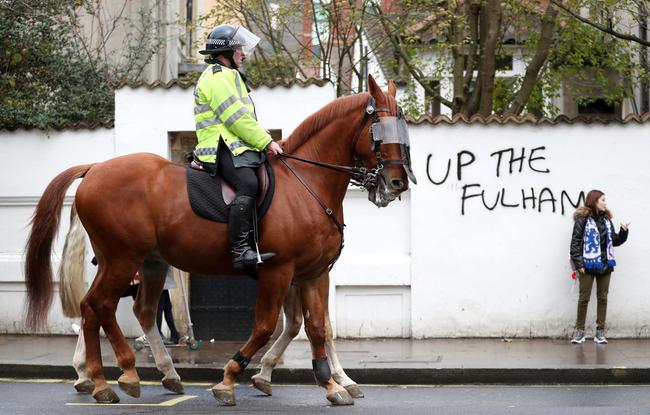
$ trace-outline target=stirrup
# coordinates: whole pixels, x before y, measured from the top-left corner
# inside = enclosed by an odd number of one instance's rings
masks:
[[[233,267],[237,269],[245,269],[254,268],[258,265],[260,265],[267,261],[271,260],[277,254],[270,252],[266,253],[262,253],[258,255],[254,250],[251,249],[246,251],[240,255],[233,257]]]

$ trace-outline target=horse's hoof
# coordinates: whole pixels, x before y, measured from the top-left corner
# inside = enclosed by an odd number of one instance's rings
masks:
[[[262,392],[268,396],[272,396],[272,387],[271,382],[256,375],[251,378],[253,387]]]
[[[230,389],[218,389],[216,386],[211,389],[216,400],[227,406],[235,406],[236,404],[235,398],[234,391]]]
[[[138,382],[131,382],[123,381],[118,379],[118,385],[122,391],[123,391],[128,395],[135,398],[140,398],[141,394],[140,383]]]
[[[336,391],[327,394],[326,397],[329,402],[336,406],[343,405],[353,405],[354,403],[352,398],[346,390]]]
[[[174,393],[179,394],[184,394],[184,389],[183,385],[180,380],[180,379],[171,378],[169,379],[163,379],[162,382],[164,388]]]
[[[95,399],[97,403],[107,404],[114,403],[119,403],[120,400],[116,393],[109,387],[96,392],[91,396]]]
[[[357,384],[350,384],[352,385],[345,386],[345,388],[350,395],[354,398],[364,398],[364,394],[361,390]]]
[[[77,392],[83,394],[92,394],[92,393],[94,389],[94,383],[90,380],[85,380],[74,384],[74,387]]]

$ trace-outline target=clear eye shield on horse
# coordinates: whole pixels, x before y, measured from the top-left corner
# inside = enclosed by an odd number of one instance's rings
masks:
[[[379,160],[383,165],[394,164],[402,164],[410,180],[417,185],[417,181],[411,167],[410,150],[410,141],[407,124],[400,107],[398,107],[398,116],[390,116],[378,117],[377,112],[389,112],[389,109],[379,109],[374,107],[373,103],[369,103],[366,111],[372,116],[372,121],[370,130],[373,147],[373,151],[380,155],[379,146],[383,144],[399,144],[401,152],[401,160]]]

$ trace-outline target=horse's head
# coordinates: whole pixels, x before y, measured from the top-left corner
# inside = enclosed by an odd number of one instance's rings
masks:
[[[410,179],[416,184],[416,180],[411,168],[410,155],[410,144],[407,126],[401,108],[397,105],[395,84],[389,80],[387,92],[382,91],[371,75],[368,75],[369,95],[364,123],[367,127],[369,121],[370,129],[365,127],[354,146],[357,160],[377,175],[368,187],[368,199],[379,207],[385,207],[403,192],[408,189]]]

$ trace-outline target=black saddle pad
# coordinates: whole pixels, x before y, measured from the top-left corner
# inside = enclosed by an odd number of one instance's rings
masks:
[[[228,220],[228,212],[229,206],[224,201],[221,186],[221,176],[211,176],[209,173],[186,167],[187,188],[190,204],[194,212],[199,216],[209,220],[226,223]],[[265,215],[271,204],[274,192],[275,184],[275,179],[273,169],[268,160],[264,165],[267,171],[269,180],[269,188],[263,200],[257,202],[257,215],[259,220]]]

